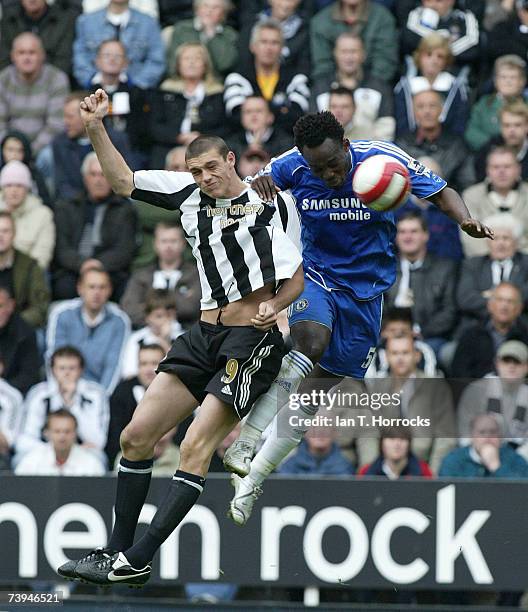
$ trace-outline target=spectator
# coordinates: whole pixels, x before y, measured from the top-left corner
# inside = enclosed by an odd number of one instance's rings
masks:
[[[449,38],[451,52],[454,58],[456,68],[459,70],[464,67],[477,67],[480,56],[480,35],[478,22],[474,14],[469,10],[462,10],[455,8],[455,0],[421,0],[421,6],[410,11],[405,25],[402,31],[402,54],[411,55],[417,48],[422,38],[433,32],[438,32]]]
[[[178,319],[181,323],[190,324],[198,319],[200,307],[200,286],[198,274],[195,263],[184,260],[185,240],[182,228],[179,224],[165,222],[157,224],[155,232],[154,248],[157,258],[155,263],[137,270],[132,274],[121,302],[121,307],[129,315],[134,326],[141,327],[145,325],[145,319],[144,315],[146,299],[149,289],[167,289],[173,293]]]
[[[57,348],[67,345],[76,346],[83,355],[85,366],[85,379],[99,383],[111,394],[120,379],[122,353],[129,334],[130,322],[126,314],[114,304],[108,302],[112,289],[109,274],[103,270],[89,267],[81,272],[78,283],[79,298],[65,301],[55,306],[50,313],[47,330],[47,350],[48,360]]]
[[[528,6],[526,2],[516,0],[514,10],[510,12],[506,19],[497,24],[488,35],[487,46],[487,50],[490,60],[494,61],[499,57],[505,54],[513,54],[517,55],[524,60],[526,60],[528,47]]]
[[[489,375],[470,384],[464,391],[458,405],[458,430],[462,444],[470,444],[471,424],[477,415],[487,413],[492,414],[499,422],[504,438],[515,448],[522,446],[527,442],[528,434],[528,386],[525,381],[528,373],[528,346],[516,340],[510,340],[505,342],[499,347],[495,361],[495,373]]]
[[[366,58],[364,66],[365,73],[391,83],[396,74],[398,63],[398,38],[394,18],[390,12],[376,2],[369,0],[337,0],[319,12],[312,18],[310,35],[312,62],[312,77],[314,82],[335,72],[334,55],[333,55],[335,43],[339,35],[347,31],[353,31],[359,33],[364,43]]]
[[[312,87],[312,106],[314,110],[322,111],[329,110],[329,101],[331,93],[342,86],[353,92],[355,108],[354,125],[361,138],[385,140],[393,140],[395,128],[393,101],[393,94],[388,84],[381,79],[365,74],[363,69],[366,59],[363,42],[359,34],[347,31],[339,35],[335,43],[334,56],[336,67],[335,73],[320,77]]]
[[[52,205],[49,192],[44,177],[36,165],[34,161],[29,140],[22,132],[15,130],[8,131],[0,143],[0,168],[10,161],[21,161],[28,167],[31,173],[32,181],[31,192],[40,197],[44,204],[51,207]]]
[[[396,394],[399,400],[380,408],[379,415],[388,418],[404,418],[417,423],[412,426],[413,437],[411,448],[417,458],[428,462],[433,472],[437,472],[443,458],[455,444],[456,431],[453,401],[450,389],[446,382],[439,378],[426,378],[424,372],[418,369],[421,356],[415,348],[412,336],[407,336],[388,338],[386,344],[386,353],[390,373],[388,378],[368,379],[368,384],[370,392]]]
[[[9,63],[11,50],[14,39],[23,32],[31,32],[39,36],[42,41],[47,60],[52,65],[67,74],[71,73],[72,50],[75,22],[79,11],[74,8],[66,7],[58,3],[49,4],[44,0],[20,0],[8,6],[4,6],[0,30],[0,68],[5,68]]]
[[[366,373],[366,378],[373,378],[377,377],[382,378],[389,376],[389,366],[386,353],[386,343],[389,338],[395,338],[409,335],[415,338],[414,345],[415,350],[419,352],[421,356],[418,366],[424,373],[429,378],[437,376],[437,361],[436,356],[432,348],[420,339],[416,337],[418,331],[414,328],[412,312],[411,308],[399,308],[394,306],[385,309],[382,321],[380,335],[380,340],[374,357]]]
[[[49,380],[38,384],[29,391],[25,403],[26,415],[23,428],[17,442],[17,452],[20,458],[45,439],[42,436],[48,414],[65,408],[74,415],[78,424],[77,438],[84,448],[93,449],[100,452],[101,456],[107,440],[109,417],[109,407],[105,389],[98,384],[83,378],[84,360],[82,354],[73,346],[64,346],[55,350],[50,359],[51,376]]]
[[[145,116],[143,109],[145,103],[143,90],[133,86],[128,71],[128,60],[126,48],[120,40],[105,40],[99,46],[95,61],[97,72],[92,79],[91,86],[94,90],[100,87],[104,89],[109,97],[109,112],[105,119],[106,125],[116,132],[120,132],[126,135],[134,150],[134,161],[137,156],[145,138],[143,125]]]
[[[499,122],[500,112],[504,105],[518,101],[522,102],[522,98],[526,83],[526,62],[515,55],[500,56],[495,62],[494,69],[494,82],[495,92],[481,97],[472,107],[470,119],[465,135],[466,142],[475,151],[480,150],[492,140],[500,135],[500,127]]]
[[[252,177],[256,175],[260,170],[264,169],[271,159],[268,153],[263,149],[257,146],[250,146],[243,151],[238,160],[238,173],[243,178],[250,176]]]
[[[157,344],[167,353],[173,341],[185,332],[178,320],[173,296],[167,289],[150,289],[147,293],[144,312],[146,326],[131,334],[126,345],[123,359],[122,378],[126,379],[136,376],[138,371],[138,360],[140,347],[146,344]]]
[[[422,38],[408,65],[408,73],[401,77],[395,88],[396,128],[398,135],[416,129],[416,122],[413,105],[413,96],[421,91],[432,90],[436,91],[442,96],[443,104],[440,119],[445,128],[452,132],[463,136],[469,113],[469,105],[467,87],[467,75],[463,72],[457,76],[447,71],[453,60],[449,42],[446,37],[436,31]]]
[[[49,292],[45,275],[43,271],[39,266],[37,261],[15,248],[15,221],[9,212],[0,210],[0,287],[5,287],[16,302],[16,312],[30,325],[34,327],[42,326],[45,322],[49,303]]]
[[[16,303],[9,288],[0,286],[0,377],[24,394],[39,380],[40,359],[37,344],[35,330],[14,311]],[[2,233],[0,224],[0,245],[2,238]]]
[[[297,72],[308,75],[310,74],[310,54],[306,51],[309,47],[309,39],[308,20],[306,15],[299,11],[301,0],[270,0],[264,4],[269,5],[258,13],[241,28],[239,44],[239,48],[244,50],[249,47],[251,31],[255,24],[272,19],[281,25],[284,38],[284,45],[282,49],[282,63],[291,67]]]
[[[250,42],[251,57],[248,62],[242,63],[239,72],[230,72],[225,81],[224,101],[227,115],[236,126],[239,121],[241,107],[245,99],[252,96],[262,97],[267,100],[275,117],[277,127],[281,127],[289,132],[298,118],[308,111],[310,93],[307,76],[297,72],[291,67],[281,65],[281,51],[284,41],[281,25],[271,19],[259,23],[253,27]]]
[[[478,323],[467,329],[460,337],[452,363],[452,374],[460,379],[481,378],[493,370],[495,357],[497,350],[505,341],[515,339],[528,345],[528,328],[519,317],[523,308],[521,290],[509,282],[502,282],[492,290],[487,304],[488,318],[484,323]]]
[[[0,210],[9,212],[14,220],[16,229],[14,245],[16,249],[36,260],[42,269],[46,269],[51,261],[55,244],[55,227],[51,210],[43,204],[39,197],[31,193],[32,181],[31,174],[27,166],[22,162],[13,160],[4,165],[0,173]]]
[[[263,149],[271,157],[276,157],[292,147],[292,139],[290,135],[275,125],[275,116],[271,111],[268,101],[261,97],[255,96],[248,96],[241,105],[240,119],[241,129],[228,139],[229,144],[238,159],[249,146],[252,150]]]
[[[413,210],[421,213],[424,217],[427,223],[429,234],[429,240],[427,244],[427,251],[440,257],[452,259],[459,262],[463,257],[463,252],[459,234],[459,226],[454,220],[450,218],[431,202],[412,197],[408,199],[406,203],[398,208],[395,212],[395,216],[396,220],[409,211]],[[443,170],[436,160],[426,156],[417,159],[419,164],[438,176],[443,176]]]
[[[511,214],[524,232],[519,239],[519,249],[523,252],[527,252],[528,248],[528,184],[521,180],[521,167],[513,150],[505,146],[498,146],[487,155],[486,172],[487,176],[485,181],[475,184],[464,191],[463,197],[472,216],[483,218],[498,214]],[[468,256],[485,255],[488,249],[486,241],[482,241],[482,244],[468,236],[467,239],[461,232],[460,236],[465,255]]]
[[[460,312],[468,322],[484,321],[487,316],[487,303],[493,288],[503,281],[510,282],[520,288],[523,296],[524,309],[528,309],[528,255],[520,253],[518,249],[518,244],[523,232],[523,228],[513,216],[507,213],[501,213],[488,217],[485,221],[486,225],[494,229],[494,240],[487,240],[488,253],[486,255],[471,257],[462,262],[461,272],[457,288],[457,304]]]
[[[69,90],[68,78],[65,73],[45,62],[45,55],[40,38],[30,32],[17,35],[13,42],[11,54],[12,64],[0,71],[0,139],[9,131],[15,129],[22,131],[30,140],[33,154],[35,155],[52,140],[62,127],[62,107]]]
[[[225,133],[225,118],[222,94],[224,86],[213,77],[211,59],[205,46],[198,43],[184,43],[177,49],[175,70],[171,77],[162,82],[159,91],[152,94],[150,102],[151,107],[149,132],[152,144],[151,168],[163,168],[168,151],[176,145],[188,145],[201,133],[221,135]]]
[[[372,463],[364,465],[358,472],[358,476],[383,476],[393,481],[403,477],[419,476],[431,479],[433,475],[427,462],[419,459],[411,452],[412,434],[412,428],[403,426],[386,427],[381,431],[379,445],[379,456]]]
[[[13,450],[24,418],[23,403],[23,397],[19,391],[4,380],[0,372],[0,471],[9,470],[11,455]],[[0,293],[0,305],[3,300]],[[3,367],[0,361],[0,369]]]
[[[230,0],[194,0],[194,18],[176,22],[173,28],[167,52],[168,69],[171,74],[177,71],[177,50],[183,43],[199,43],[206,47],[212,61],[212,66],[216,78],[221,79],[235,68],[238,58],[238,33],[230,26],[224,24],[230,7]],[[244,45],[244,50],[248,47]]]
[[[117,302],[123,293],[128,277],[128,271],[136,249],[137,217],[134,209],[129,202],[113,194],[111,187],[104,175],[95,153],[91,152],[84,159],[81,170],[86,191],[85,195],[58,204],[55,217],[57,229],[57,242],[53,270],[53,292],[55,299],[72,299],[76,294],[76,285],[80,274],[89,268],[97,267],[106,270],[111,277],[114,290],[113,299]]]
[[[474,419],[471,425],[471,444],[451,451],[444,459],[439,473],[439,477],[454,478],[528,478],[528,463],[508,445],[501,441],[502,433],[499,423],[492,414],[481,414]]]
[[[437,161],[444,173],[443,178],[458,189],[464,189],[475,183],[473,163],[472,159],[462,138],[444,128],[440,120],[443,106],[443,101],[441,95],[433,90],[429,90],[413,95],[413,104],[417,128],[398,137],[396,143],[404,149],[407,153],[416,158],[426,156],[430,157]]]
[[[517,160],[521,165],[521,176],[523,180],[528,180],[528,105],[520,100],[515,102],[506,104],[499,110],[500,131],[500,135],[491,139],[476,155],[475,160],[475,166],[478,181],[483,181],[486,176],[486,165],[488,154],[498,146],[506,146],[510,148],[515,152]]]
[[[48,176],[52,177],[51,181],[55,198],[59,200],[76,197],[84,191],[83,179],[81,171],[82,164],[88,153],[94,151],[86,134],[80,113],[80,103],[88,92],[76,91],[66,97],[63,110],[64,124],[64,130],[54,138],[50,146],[45,148],[41,153],[37,161],[38,165]],[[110,138],[123,156],[133,167],[134,165],[129,143],[127,136],[109,126],[108,131]]]
[[[77,433],[77,420],[67,409],[60,409],[49,414],[47,420],[44,434],[48,442],[40,445],[26,454],[17,466],[15,471],[16,475],[63,476],[101,476],[105,474],[104,464],[90,451],[82,447],[76,443]]]
[[[311,427],[305,436],[294,455],[287,459],[279,467],[278,472],[282,474],[304,474],[335,475],[354,474],[354,467],[342,454],[336,441],[336,433],[334,429],[327,427]]]
[[[345,133],[345,137],[351,140],[360,139],[360,135],[358,135],[358,128],[356,128],[355,115],[356,108],[354,99],[354,95],[352,91],[343,87],[337,87],[331,91],[329,95],[328,110],[333,113],[336,118],[343,127]]]
[[[400,217],[397,223],[396,243],[399,254],[397,277],[396,282],[386,294],[387,306],[407,307],[412,309],[414,323],[418,326],[422,339],[438,354],[442,345],[447,341],[455,325],[457,314],[455,300],[457,265],[453,260],[440,258],[427,252],[428,232],[424,217],[419,213],[411,211]]]
[[[165,163],[165,170],[177,172],[186,172],[188,171],[185,159],[186,146],[177,146],[168,151],[166,156]]]
[[[130,8],[149,15],[157,21],[159,17],[159,9],[157,0],[130,0]],[[97,11],[106,8],[108,4],[108,0],[82,0],[82,5],[83,13],[88,13]]]
[[[73,74],[81,87],[88,88],[97,71],[96,62],[96,54],[100,44],[104,41],[114,38],[120,40],[125,46],[129,62],[129,75],[133,76],[133,84],[142,89],[156,87],[165,70],[164,50],[159,23],[148,15],[129,8],[127,0],[110,0],[108,8],[79,16],[76,23],[76,34],[73,46]]]
[[[156,368],[165,354],[164,349],[158,345],[149,345],[145,344],[139,348],[137,377],[120,382],[111,396],[110,401],[110,422],[108,430],[108,437],[105,451],[108,457],[109,465],[114,467],[120,448],[119,440],[122,431],[130,421],[138,403],[142,398],[146,390],[156,375]]]

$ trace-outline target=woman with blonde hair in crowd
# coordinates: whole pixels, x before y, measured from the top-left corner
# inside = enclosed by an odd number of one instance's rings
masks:
[[[445,128],[463,136],[469,113],[469,107],[467,87],[467,70],[463,69],[456,76],[448,71],[453,61],[448,39],[440,33],[432,33],[422,39],[408,66],[407,74],[400,79],[394,90],[395,102],[396,128],[397,135],[414,130],[416,126],[413,107],[413,96],[420,92],[432,89],[442,95],[444,102],[440,119]]]
[[[175,69],[168,79],[162,82],[159,89],[153,94],[150,106],[150,132],[152,140],[151,169],[163,169],[166,155],[170,149],[178,145],[186,146],[202,133],[225,136],[225,116],[223,98],[223,85],[217,81],[213,73],[211,59],[206,47],[199,43],[192,42],[182,44],[176,51]]]

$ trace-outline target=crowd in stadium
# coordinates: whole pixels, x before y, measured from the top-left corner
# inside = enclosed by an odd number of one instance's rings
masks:
[[[185,147],[200,133],[223,137],[237,156],[240,176],[253,175],[292,145],[292,126],[308,111],[332,110],[350,139],[391,140],[462,192],[471,214],[493,228],[496,240],[477,240],[461,234],[456,224],[426,201],[410,200],[397,211],[398,277],[386,296],[381,344],[366,377],[371,392],[402,391],[403,402],[390,417],[429,417],[433,426],[424,434],[404,426],[364,437],[346,427],[324,432],[315,427],[280,472],[354,475],[528,478],[528,384],[528,326],[525,316],[528,299],[528,0],[238,0],[202,0],[174,2],[167,0],[19,0],[2,2],[0,39],[0,468],[20,474],[99,475],[113,470],[119,458],[119,437],[172,341],[199,317],[200,282],[176,214],[114,195],[86,136],[78,105],[87,92],[102,86],[112,101],[107,127],[113,141],[131,168],[185,170]],[[178,463],[178,444],[185,431],[170,431],[156,447],[154,474],[172,475]],[[222,471],[222,455],[237,433],[219,448],[211,469]],[[280,325],[288,333],[286,316]]]

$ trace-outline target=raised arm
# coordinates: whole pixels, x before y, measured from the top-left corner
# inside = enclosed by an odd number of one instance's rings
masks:
[[[82,119],[91,142],[101,165],[102,169],[114,192],[119,195],[129,198],[134,188],[133,173],[119,152],[111,141],[103,124],[103,119],[108,112],[109,108],[108,96],[103,89],[98,89],[95,93],[84,98],[80,105]]]
[[[455,220],[459,225],[462,230],[470,236],[476,238],[489,238],[493,239],[493,231],[478,220],[472,218],[463,200],[456,190],[446,187],[434,195],[429,199],[436,205],[449,217]]]

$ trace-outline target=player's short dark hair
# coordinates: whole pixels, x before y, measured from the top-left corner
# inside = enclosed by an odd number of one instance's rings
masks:
[[[298,119],[293,128],[295,146],[301,151],[305,147],[313,148],[319,146],[328,138],[342,144],[344,137],[344,129],[333,114],[327,110],[323,112],[313,113],[307,114]]]
[[[199,156],[214,148],[225,160],[230,150],[225,141],[221,137],[210,135],[200,135],[188,145],[185,156],[186,161]]]
[[[413,316],[411,308],[403,307],[393,307],[387,309],[384,313],[382,323],[382,328],[386,327],[389,323],[394,322],[403,322],[408,323],[412,328],[413,322]]]
[[[78,426],[77,418],[66,408],[61,408],[57,410],[49,413],[46,420],[45,429],[49,427],[50,422],[52,418],[63,417],[69,418],[73,420],[76,430]]]
[[[424,232],[428,232],[428,226],[427,221],[424,216],[420,211],[416,210],[410,210],[403,213],[397,220],[397,226],[403,221],[414,220],[419,222],[421,227]]]
[[[330,96],[335,95],[337,95],[346,96],[350,98],[355,108],[354,92],[350,89],[341,85],[338,85],[334,87],[331,87],[329,92]]]
[[[78,349],[74,347],[69,345],[65,345],[55,350],[51,356],[50,363],[51,367],[53,367],[56,359],[61,357],[65,357],[74,358],[78,359],[80,367],[84,368],[85,363],[84,358],[82,354]]]
[[[159,309],[175,309],[175,303],[173,295],[166,289],[156,289],[152,288],[147,291],[144,310],[146,315],[150,314],[153,311]]]

